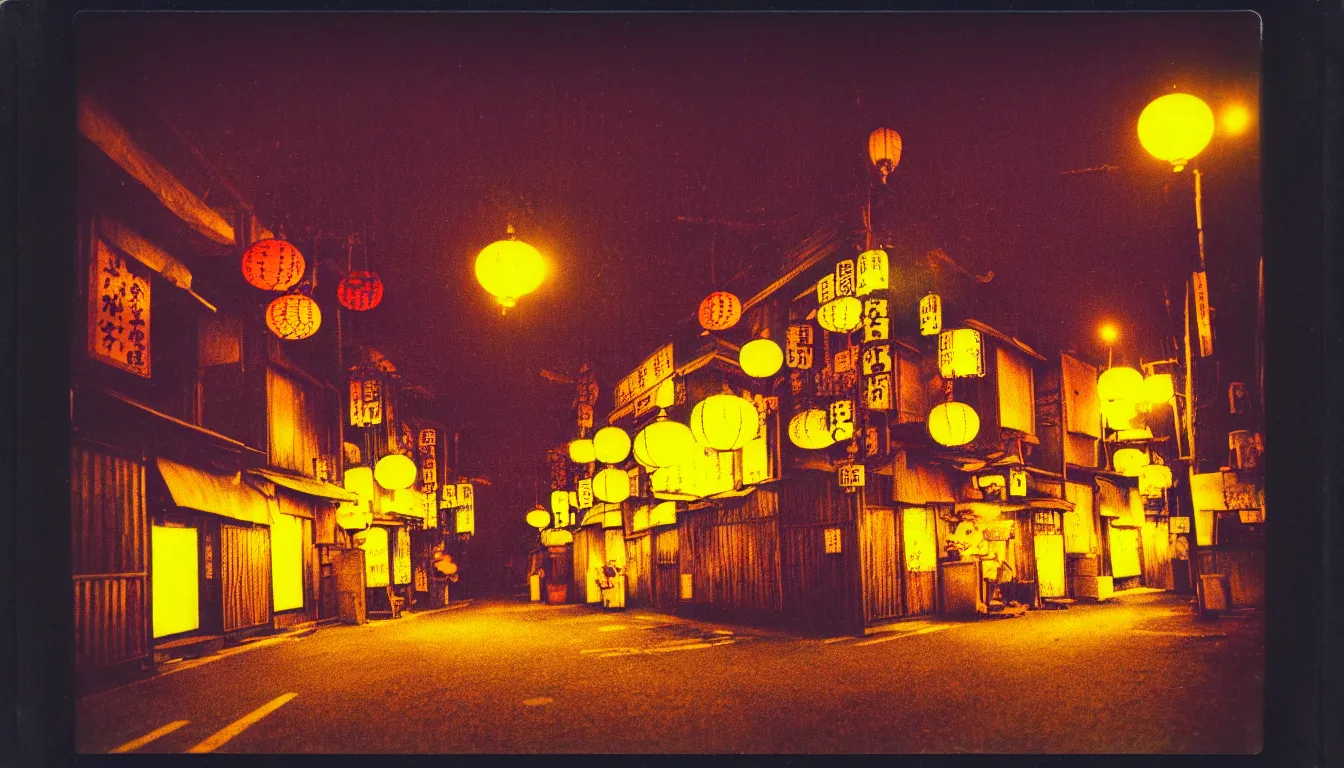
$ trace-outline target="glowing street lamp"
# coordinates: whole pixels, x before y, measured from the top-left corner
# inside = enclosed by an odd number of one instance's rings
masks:
[[[1112,356],[1113,346],[1118,337],[1118,330],[1114,324],[1106,323],[1099,328],[1099,335],[1103,342],[1107,345],[1108,355],[1108,369],[1112,364]]]
[[[1215,124],[1213,112],[1205,102],[1191,94],[1173,93],[1157,98],[1146,106],[1140,116],[1137,127],[1139,139],[1143,147],[1156,158],[1171,163],[1175,172],[1179,172],[1208,145],[1214,134]]]
[[[497,241],[487,246],[478,254],[475,264],[475,272],[478,280],[484,289],[496,298],[504,313],[511,307],[515,306],[518,298],[535,290],[545,277],[545,263],[537,249],[515,238],[514,229],[510,224],[507,229],[508,239]]]

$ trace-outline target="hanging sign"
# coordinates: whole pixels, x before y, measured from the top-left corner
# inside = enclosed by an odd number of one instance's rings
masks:
[[[834,274],[829,274],[818,280],[817,287],[817,297],[819,306],[824,306],[836,298],[836,279]]]
[[[857,263],[857,284],[856,295],[862,297],[876,290],[886,290],[889,286],[889,277],[888,254],[883,250],[869,250],[860,254]]]
[[[447,509],[459,506],[457,495],[457,485],[449,483],[447,483],[441,487],[441,499],[439,505],[441,509]]]
[[[474,534],[474,505],[459,507],[456,512],[456,533],[461,534]]]
[[[880,344],[867,347],[863,350],[862,361],[862,371],[865,376],[884,373],[890,373],[893,368],[892,363],[891,344]]]
[[[865,342],[886,340],[890,338],[890,324],[888,300],[884,298],[869,298],[864,301],[863,321],[864,337]]]
[[[824,528],[824,550],[826,554],[836,554],[841,553],[841,528]]]
[[[1008,495],[1012,497],[1025,497],[1027,494],[1027,473],[1025,469],[1019,468],[1013,468],[1009,470]]]
[[[841,442],[852,439],[855,431],[854,414],[854,404],[852,400],[839,400],[831,403],[829,408],[831,437],[837,442]]]
[[[411,580],[410,531],[404,527],[397,528],[394,555],[394,575],[393,582],[397,585],[409,584]]]
[[[361,427],[383,424],[383,396],[381,379],[376,373],[363,369],[358,369],[352,376],[350,382],[350,422],[352,426]]]
[[[437,489],[438,479],[436,456],[437,436],[436,431],[432,429],[421,429],[418,436],[418,446],[421,459],[421,482],[422,490],[432,492]]]
[[[919,313],[920,335],[929,336],[940,334],[942,327],[942,314],[941,299],[938,295],[929,293],[920,300]]]
[[[588,509],[592,507],[594,503],[594,494],[591,478],[579,479],[577,483],[578,508],[583,509]]]
[[[855,296],[857,285],[857,278],[854,259],[848,259],[837,262],[835,270],[835,296],[839,298]]]
[[[577,426],[583,429],[589,429],[593,427],[594,423],[594,409],[592,405],[584,404],[579,404],[576,408],[576,417]]]
[[[1196,317],[1199,341],[1200,357],[1209,357],[1213,352],[1213,346],[1210,307],[1206,271],[1193,272],[1194,297]]]
[[[938,361],[940,375],[945,379],[960,377],[984,377],[985,368],[981,334],[974,329],[955,329],[943,331],[939,334]]]
[[[89,297],[89,355],[95,359],[145,378],[151,377],[150,346],[150,280],[131,274],[124,260],[99,238],[94,238],[95,254],[91,261],[91,279]]]
[[[358,546],[365,551],[366,586],[371,588],[388,586],[389,581],[389,571],[388,532],[385,527],[373,526],[362,534]]]
[[[437,506],[436,502],[438,495],[436,491],[430,490],[422,493],[423,509],[423,516],[425,527],[430,530],[438,527],[438,521]]]
[[[892,409],[892,374],[888,372],[864,377],[865,402],[868,409],[874,411],[886,411]]]
[[[809,324],[802,325],[792,325],[788,327],[786,350],[786,364],[788,368],[806,370],[812,368],[814,351],[814,327]]]
[[[838,478],[840,487],[847,488],[854,488],[863,487],[865,483],[865,465],[856,463],[841,466],[838,470]]]
[[[855,361],[858,350],[852,347],[837,351],[834,357],[834,370],[836,374],[849,372],[855,370]]]
[[[614,391],[615,408],[619,409],[631,403],[640,395],[655,387],[674,373],[673,350],[672,344],[669,343],[660,348],[631,373],[618,382]]]

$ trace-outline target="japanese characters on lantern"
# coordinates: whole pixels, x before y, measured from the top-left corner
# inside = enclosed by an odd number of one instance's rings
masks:
[[[350,382],[350,424],[355,427],[363,427],[383,424],[383,397],[381,377],[375,372],[368,369],[358,368],[352,371]]]
[[[888,256],[886,252],[878,249],[863,252],[859,256],[857,262],[857,280],[856,293],[857,297],[863,297],[876,290],[885,290],[889,288],[889,277]]]
[[[978,331],[971,329],[955,329],[941,332],[939,336],[938,355],[939,373],[944,379],[962,377],[984,377],[985,371],[982,336]]]
[[[421,458],[421,482],[422,490],[431,493],[437,489],[438,481],[437,463],[436,459],[437,451],[437,432],[433,429],[421,429],[418,436],[418,445]]]
[[[864,342],[886,340],[890,338],[890,324],[888,299],[883,298],[868,298],[864,300],[863,313]]]
[[[837,297],[836,290],[836,280],[834,274],[829,274],[818,280],[817,287],[817,297],[819,306],[824,306],[829,303]]]
[[[858,289],[858,276],[854,269],[854,259],[842,259],[835,264],[835,298],[843,298],[847,296],[853,296]]]
[[[701,303],[698,314],[698,318],[702,327],[711,331],[726,330],[736,325],[741,316],[741,303],[737,296],[725,291],[715,291],[707,296]]]
[[[794,369],[807,370],[812,368],[813,364],[815,334],[813,326],[808,324],[788,326],[785,360],[787,367]]]
[[[855,433],[854,410],[854,404],[852,400],[838,400],[830,403],[829,416],[829,421],[831,436],[836,443],[852,439]]]
[[[942,329],[942,312],[941,299],[938,295],[929,293],[920,300],[919,313],[920,334],[925,337],[939,334]]]
[[[89,353],[93,358],[146,378],[151,377],[150,344],[150,281],[132,274],[123,260],[100,239],[94,238],[95,254],[91,262],[91,286],[89,294]]]

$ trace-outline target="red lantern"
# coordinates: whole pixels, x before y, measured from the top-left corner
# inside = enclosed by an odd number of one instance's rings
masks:
[[[703,300],[699,308],[698,319],[703,328],[710,331],[719,331],[728,329],[736,325],[740,318],[742,309],[740,301],[736,295],[723,291],[717,291],[712,293]]]
[[[242,258],[241,270],[248,283],[261,289],[275,291],[285,291],[295,286],[302,277],[306,269],[306,262],[296,247],[284,240],[272,238],[257,241],[247,248]]]
[[[311,337],[321,325],[321,314],[319,306],[311,297],[300,293],[288,293],[273,300],[267,308],[266,321],[269,328],[277,337],[287,340],[295,340]]]
[[[341,304],[348,309],[355,311],[365,311],[376,307],[381,301],[383,294],[383,285],[378,275],[369,271],[357,270],[349,273],[340,283],[338,289],[338,298]]]

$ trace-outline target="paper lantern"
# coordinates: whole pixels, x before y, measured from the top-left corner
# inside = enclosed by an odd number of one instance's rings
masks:
[[[570,508],[570,495],[568,491],[564,490],[556,490],[551,493],[550,502],[551,511],[558,519],[566,516]]]
[[[633,443],[633,453],[637,462],[647,468],[658,468],[676,466],[685,462],[698,450],[691,430],[685,425],[667,418],[665,411],[660,411],[659,416],[636,434]]]
[[[1155,464],[1148,464],[1140,468],[1138,474],[1140,495],[1151,497],[1161,496],[1162,491],[1173,486],[1173,474],[1171,468],[1165,465]]]
[[[791,442],[799,448],[811,450],[827,448],[835,443],[829,428],[829,417],[827,411],[820,409],[808,409],[796,414],[790,419],[788,432]]]
[[[349,273],[341,282],[338,287],[337,294],[341,305],[352,311],[367,311],[377,306],[381,301],[384,291],[382,282],[377,274],[369,271],[357,270]]]
[[[571,461],[580,464],[586,464],[595,461],[596,457],[595,445],[593,439],[580,439],[572,441],[569,445],[569,454]]]
[[[856,295],[862,297],[876,290],[885,290],[889,288],[889,264],[888,255],[884,250],[876,249],[863,252],[857,257],[857,282]]]
[[[1143,388],[1143,377],[1140,372],[1132,368],[1119,366],[1109,368],[1101,373],[1097,382],[1097,390],[1100,400],[1104,403],[1110,401],[1120,401],[1136,403],[1141,399]]]
[[[527,513],[527,524],[535,528],[544,528],[551,524],[551,513],[539,507]]]
[[[649,526],[670,525],[676,523],[676,501],[665,501],[653,506],[649,513]]]
[[[595,457],[598,461],[609,464],[616,464],[622,462],[629,456],[631,448],[631,440],[629,436],[623,429],[613,426],[608,426],[597,431],[592,440]]]
[[[599,500],[610,503],[621,503],[630,496],[630,479],[628,474],[623,470],[615,468],[607,468],[598,472],[593,479],[593,488],[594,494]]]
[[[298,250],[289,242],[274,238],[270,238],[257,241],[247,248],[242,257],[241,268],[246,281],[253,286],[269,291],[286,291],[298,284],[306,269],[306,262]]]
[[[741,303],[737,296],[731,293],[723,291],[717,291],[710,294],[701,302],[698,313],[698,318],[702,327],[711,331],[719,331],[728,329],[737,324],[741,315]]]
[[[319,329],[321,322],[321,311],[317,303],[310,297],[301,293],[290,293],[278,297],[269,304],[266,313],[267,327],[278,337],[285,340],[297,340],[310,337]]]
[[[953,447],[964,445],[974,440],[978,433],[980,422],[978,415],[970,405],[958,402],[945,402],[934,407],[929,414],[927,426],[930,435],[938,443],[944,446]]]
[[[920,334],[924,336],[938,335],[942,329],[942,309],[940,296],[931,293],[924,296],[920,301],[919,310]]]
[[[1152,374],[1144,378],[1141,387],[1141,396],[1144,401],[1153,405],[1159,405],[1167,403],[1174,397],[1174,390],[1173,377],[1169,372],[1159,374]]]
[[[720,451],[730,451],[739,449],[758,435],[760,424],[759,413],[751,401],[733,394],[716,394],[694,405],[690,419],[690,428],[696,442],[705,447]]]
[[[1138,416],[1137,405],[1134,401],[1124,400],[1116,400],[1114,401],[1102,401],[1101,406],[1101,411],[1107,427],[1113,430],[1119,431],[1131,429],[1133,420]]]
[[[388,490],[400,490],[409,488],[415,481],[418,471],[414,461],[402,454],[390,454],[379,459],[374,469],[374,476],[380,486]]]
[[[767,338],[759,338],[751,341],[743,345],[739,353],[739,363],[744,373],[755,378],[766,378],[772,376],[780,370],[784,360],[783,351],[777,343]]]
[[[494,296],[499,304],[506,309],[515,306],[518,298],[535,290],[545,277],[545,263],[540,253],[532,246],[513,237],[513,227],[507,228],[511,238],[494,242],[487,246],[478,254],[475,264],[475,271],[478,281],[487,292]]]
[[[555,546],[562,546],[573,542],[573,536],[570,531],[562,529],[551,529],[541,531],[541,544],[548,547]]]
[[[822,328],[828,331],[840,333],[848,333],[858,328],[862,321],[862,302],[855,297],[842,297],[829,302],[819,308],[817,314],[817,321]]]
[[[1147,105],[1139,117],[1137,128],[1141,145],[1154,157],[1172,163],[1174,171],[1179,171],[1208,145],[1214,134],[1215,122],[1212,110],[1199,98],[1189,94],[1173,93],[1158,98]]]
[[[940,375],[944,378],[984,377],[985,373],[985,360],[982,335],[974,329],[952,329],[943,331],[939,334],[938,347],[938,363]]]
[[[902,150],[902,141],[900,135],[894,130],[880,126],[869,135],[869,155],[871,161],[880,174],[884,185],[887,177],[899,163]]]
[[[1150,464],[1150,458],[1147,451],[1134,448],[1123,448],[1116,451],[1111,459],[1114,469],[1121,474],[1129,476],[1137,476],[1142,468]]]

